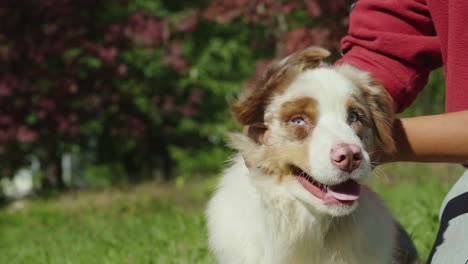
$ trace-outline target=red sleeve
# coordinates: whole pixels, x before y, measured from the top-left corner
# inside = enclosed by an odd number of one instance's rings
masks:
[[[371,73],[373,77],[380,80],[393,97],[397,105],[397,112],[401,112],[414,101],[418,93],[426,84],[430,71],[442,65],[439,40],[435,33],[428,8],[424,0],[359,0],[350,15],[350,24],[348,35],[342,39],[342,47],[345,54],[337,63],[347,62]]]

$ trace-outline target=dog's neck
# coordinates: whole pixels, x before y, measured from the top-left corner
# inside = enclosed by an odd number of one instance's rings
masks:
[[[265,236],[262,242],[267,243],[265,250],[272,250],[275,252],[265,252],[266,256],[272,256],[275,258],[265,262],[274,264],[285,263],[323,263],[324,256],[331,257],[326,261],[333,261],[328,263],[341,263],[341,261],[334,262],[334,258],[337,253],[330,251],[337,238],[341,239],[341,234],[350,230],[352,225],[355,221],[353,214],[345,216],[336,217],[323,213],[292,196],[283,186],[274,183],[275,179],[269,175],[262,175],[260,170],[250,170],[249,177],[254,187],[258,190],[260,210],[262,211],[265,231]]]
[[[277,175],[265,175],[262,170],[252,170],[249,175],[255,188],[259,191],[261,204],[265,217],[265,226],[277,240],[280,237],[285,237],[288,243],[296,242],[303,243],[305,238],[311,242],[322,243],[333,220],[331,216],[322,213],[294,197],[281,186],[275,183],[279,177],[274,177]]]

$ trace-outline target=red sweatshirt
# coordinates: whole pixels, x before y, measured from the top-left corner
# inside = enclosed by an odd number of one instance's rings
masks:
[[[351,13],[349,33],[342,41],[342,45],[345,55],[338,63],[346,61],[362,69],[370,72],[375,78],[380,79],[396,101],[398,107],[397,111],[401,112],[412,103],[421,89],[425,86],[430,71],[443,65],[445,70],[447,87],[446,94],[446,110],[450,112],[468,109],[468,0],[359,0]]]

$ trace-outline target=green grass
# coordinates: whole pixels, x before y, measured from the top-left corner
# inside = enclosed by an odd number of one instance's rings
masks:
[[[154,184],[147,184],[126,189],[100,192],[81,192],[69,194],[50,200],[38,200],[26,201],[22,209],[14,209],[18,204],[0,211],[0,263],[61,263],[111,264],[124,263],[213,263],[207,249],[202,208],[207,195],[202,185],[190,186],[189,189],[196,189],[199,193],[186,194],[185,190],[177,189],[172,186],[162,186]]]
[[[207,249],[203,208],[216,179],[211,178],[206,180],[191,180],[182,188],[178,188],[173,185],[161,184],[151,182],[135,186],[98,191],[82,191],[64,194],[50,199],[31,199],[14,203],[0,210],[0,263],[65,263],[100,263],[162,263],[214,263]],[[440,204],[450,187],[463,170],[461,166],[401,164],[379,168],[370,184],[383,198],[412,236],[422,256],[427,257],[437,230],[438,213]]]
[[[438,220],[441,203],[451,187],[464,171],[463,167],[459,165],[434,164],[400,163],[396,164],[386,165],[374,171],[374,177],[370,184],[373,190],[378,192],[397,218],[403,225],[412,237],[422,258],[426,259],[429,254],[438,229]]]

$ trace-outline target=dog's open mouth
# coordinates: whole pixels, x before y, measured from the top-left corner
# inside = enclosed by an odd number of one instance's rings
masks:
[[[350,205],[360,197],[360,192],[361,188],[360,184],[355,181],[351,179],[341,183],[334,185],[327,185],[320,183],[313,178],[302,170],[296,166],[292,166],[292,172],[295,177],[303,186],[306,189],[315,196],[323,201],[324,204],[328,205],[337,204]]]

